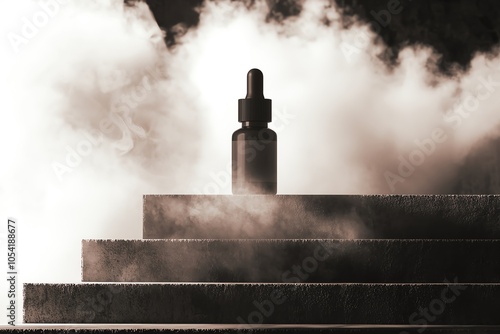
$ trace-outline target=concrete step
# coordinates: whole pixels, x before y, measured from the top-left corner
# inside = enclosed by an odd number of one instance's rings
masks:
[[[24,322],[29,323],[94,323],[235,324],[342,324],[447,325],[500,325],[500,284],[461,284],[455,277],[451,283],[429,284],[297,284],[206,283],[104,284],[24,284]]]
[[[48,334],[57,333],[65,334],[82,333],[88,334],[110,333],[123,333],[146,334],[162,333],[173,334],[193,334],[197,333],[210,334],[320,334],[401,334],[419,333],[418,329],[428,334],[499,334],[500,327],[480,326],[433,326],[419,327],[407,325],[406,326],[346,325],[335,326],[313,325],[292,326],[288,325],[267,325],[253,326],[231,325],[160,325],[156,324],[150,325],[144,324],[136,325],[126,324],[122,325],[96,324],[63,325],[24,324],[13,326],[4,326],[0,327],[0,333],[44,333]]]
[[[304,195],[259,195],[239,196],[225,195],[144,195],[144,208],[143,237],[147,239],[181,238],[194,239],[254,238],[289,239],[299,238],[322,239],[353,239],[357,238],[370,239],[447,239],[451,238],[500,239],[500,196],[496,195]]]
[[[226,240],[149,240],[83,240],[82,245],[82,279],[86,282],[283,282],[287,283],[308,282],[394,283],[441,282],[448,277],[460,277],[461,282],[500,282],[500,240],[414,240],[410,239],[388,240],[379,239],[375,240],[274,240],[270,239]]]
[[[495,327],[475,326],[471,327],[459,326],[433,326],[419,327],[407,325],[405,326],[381,326],[371,325],[367,326],[353,325],[328,326],[320,325],[304,325],[300,326],[280,325],[267,325],[253,326],[231,325],[149,325],[145,324],[135,325],[127,324],[121,325],[99,324],[60,325],[26,324],[13,326],[4,326],[0,327],[0,333],[43,333],[50,334],[57,333],[64,334],[83,333],[81,334],[118,333],[151,334],[157,333],[178,334],[192,334],[196,333],[213,334],[314,334],[399,334],[419,333],[418,329],[428,334],[499,334],[500,327]]]

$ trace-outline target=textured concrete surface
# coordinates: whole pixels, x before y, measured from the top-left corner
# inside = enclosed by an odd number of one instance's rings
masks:
[[[82,280],[88,282],[297,282],[358,282],[362,283],[377,282],[424,282],[439,283],[448,277],[460,277],[461,282],[500,282],[500,240],[414,240],[410,239],[396,240],[261,240],[150,240],[83,240],[82,245]]]
[[[464,238],[493,239],[500,238],[500,196],[496,195],[315,195],[242,196],[221,195],[144,195],[143,235],[144,239],[186,238],[190,239],[247,238],[311,238],[316,239],[393,238],[436,238],[440,239],[455,238]]]
[[[223,284],[219,283],[207,284],[144,284],[24,284],[24,322],[30,323],[147,323],[248,324],[266,323],[283,324],[421,324],[432,322],[432,325],[500,325],[500,285],[494,284],[355,284]]]
[[[422,329],[422,327],[409,326],[376,326],[372,325],[368,326],[357,325],[325,326],[318,325],[310,326],[305,325],[293,327],[282,325],[262,325],[258,326],[226,325],[111,325],[107,324],[103,325],[52,325],[44,326],[39,324],[35,325],[18,325],[14,328],[6,326],[0,329],[0,333],[55,333],[65,334],[82,333],[94,334],[105,333],[125,333],[152,334],[157,333],[180,334],[189,334],[193,333],[208,334],[248,334],[252,333],[261,334],[317,334],[325,334],[332,333],[339,334],[343,333],[348,334],[395,334],[418,333],[418,329]],[[496,334],[500,332],[500,327],[482,327],[438,326],[429,326],[425,327],[425,333],[434,334]]]
[[[336,327],[312,326],[302,326],[302,328],[290,328],[289,326],[269,325],[255,327],[227,325],[223,326],[197,325],[172,326],[168,325],[131,325],[115,326],[103,325],[90,327],[83,325],[64,326],[58,325],[52,326],[30,325],[21,325],[12,330],[12,327],[0,328],[0,333],[43,333],[47,334],[56,333],[64,334],[83,333],[88,334],[111,333],[125,333],[152,334],[157,333],[180,334],[190,334],[194,333],[207,334],[249,334],[253,333],[260,334],[317,334],[327,334],[331,333],[340,334],[344,333],[347,334],[395,334],[418,333],[420,327],[408,326],[346,326],[344,325]],[[465,327],[446,326],[437,328],[429,326],[425,328],[425,333],[432,334],[499,334],[500,327]]]

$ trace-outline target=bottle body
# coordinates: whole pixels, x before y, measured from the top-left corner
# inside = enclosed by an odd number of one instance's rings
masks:
[[[244,122],[242,128],[234,132],[232,136],[232,194],[277,194],[277,136],[275,132],[267,127],[267,122]]]

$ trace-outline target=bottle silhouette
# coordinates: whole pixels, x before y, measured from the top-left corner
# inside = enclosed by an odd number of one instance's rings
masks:
[[[275,132],[268,128],[268,123],[272,121],[271,110],[271,100],[263,97],[263,73],[257,69],[251,69],[247,75],[247,94],[245,99],[238,99],[238,121],[242,123],[242,127],[234,132],[232,136],[232,194],[277,194],[277,136]]]

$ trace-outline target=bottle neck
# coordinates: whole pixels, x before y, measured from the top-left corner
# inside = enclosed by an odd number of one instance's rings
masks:
[[[242,122],[242,128],[267,128],[269,123],[265,122],[246,121],[244,121],[246,122]]]

